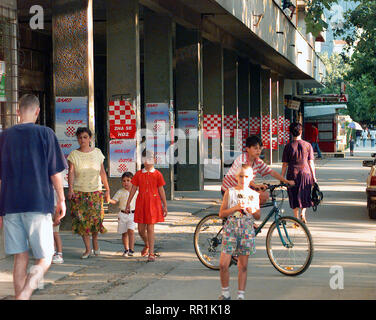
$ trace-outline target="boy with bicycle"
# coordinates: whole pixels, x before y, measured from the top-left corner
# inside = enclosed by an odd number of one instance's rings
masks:
[[[281,175],[277,172],[273,170],[264,163],[260,158],[262,150],[262,143],[261,139],[257,136],[249,136],[246,140],[246,152],[238,156],[234,161],[231,167],[228,172],[224,178],[222,183],[221,190],[222,196],[226,190],[237,185],[237,181],[235,177],[235,174],[242,164],[246,164],[250,166],[253,170],[253,176],[250,182],[250,187],[259,192],[260,198],[260,204],[264,204],[269,198],[269,194],[266,190],[266,185],[262,184],[257,184],[253,181],[257,174],[258,173],[263,176],[270,175],[275,178],[284,183],[288,184],[292,186],[295,184],[294,181],[287,180]]]
[[[253,170],[251,166],[243,163],[235,175],[238,182],[236,186],[232,187],[225,191],[223,201],[219,212],[219,216],[227,219],[223,229],[223,233],[222,246],[220,260],[220,278],[222,289],[222,293],[219,300],[230,300],[229,279],[229,266],[233,255],[238,255],[238,300],[244,300],[244,294],[247,278],[247,268],[249,255],[255,254],[255,233],[253,224],[254,220],[260,218],[259,193],[248,187],[253,179]]]

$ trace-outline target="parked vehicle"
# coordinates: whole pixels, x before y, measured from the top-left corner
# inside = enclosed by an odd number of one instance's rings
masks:
[[[370,173],[369,174],[367,178],[367,185],[366,189],[367,199],[367,207],[370,220],[371,219],[376,219],[376,153],[371,154],[371,156],[375,159],[371,160],[364,160],[363,163],[363,167],[371,167]]]

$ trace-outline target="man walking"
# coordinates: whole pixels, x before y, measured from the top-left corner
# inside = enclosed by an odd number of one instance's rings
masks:
[[[314,151],[316,151],[318,155],[317,158],[318,159],[322,159],[322,156],[321,151],[318,144],[319,140],[318,137],[319,133],[318,129],[316,125],[312,124],[312,131],[313,129],[312,136],[312,140],[311,144]]]
[[[60,219],[64,217],[66,210],[61,173],[67,167],[65,159],[54,132],[49,128],[41,126],[35,124],[40,111],[38,98],[28,94],[20,98],[18,113],[20,119],[20,123],[4,131],[0,137],[0,228],[4,227],[5,249],[6,254],[14,255],[13,281],[16,299],[25,300],[30,298],[50,266],[54,250],[52,219],[51,215],[54,209],[54,187],[57,194],[57,201],[54,222],[60,224]],[[36,264],[27,272],[29,258],[28,251],[30,245]]]

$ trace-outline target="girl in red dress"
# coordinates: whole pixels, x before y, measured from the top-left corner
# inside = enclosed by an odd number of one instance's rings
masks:
[[[151,262],[155,261],[154,246],[154,223],[163,222],[165,217],[167,216],[167,203],[164,188],[165,182],[161,172],[155,169],[154,166],[155,161],[153,152],[147,152],[145,157],[143,159],[144,169],[137,171],[131,182],[133,186],[130,192],[125,211],[130,213],[130,204],[136,191],[139,191],[136,201],[136,205],[134,217],[134,221],[138,224],[138,231],[145,244],[145,245],[141,253],[142,257],[148,255],[148,261]]]

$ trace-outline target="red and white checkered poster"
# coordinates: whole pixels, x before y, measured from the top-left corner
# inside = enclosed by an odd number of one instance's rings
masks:
[[[267,149],[270,149],[271,134],[270,127],[270,115],[265,115],[263,116],[262,117],[262,134],[261,138],[262,138],[263,147]]]
[[[274,119],[273,117],[272,122],[272,135],[277,135],[278,133],[277,119]]]
[[[250,130],[249,134],[252,135],[256,135],[260,133],[261,126],[260,121],[260,117],[250,117]]]
[[[203,123],[204,135],[205,138],[209,138],[220,139],[221,137],[221,127],[222,129],[221,120],[221,115],[219,114],[205,114]]]
[[[108,114],[109,118],[110,134],[110,139],[134,139],[136,132],[136,114],[133,107],[129,101],[121,100],[116,101],[110,101],[109,104]]]
[[[285,138],[284,133],[284,116],[279,116],[278,119],[278,145],[284,145]]]
[[[225,115],[224,118],[224,136],[227,137],[234,137],[234,131],[236,128],[236,122],[237,118],[236,115]]]
[[[238,142],[238,150],[240,149],[244,152],[245,152],[246,142],[246,140],[249,134],[248,127],[248,119],[246,118],[239,118],[238,125],[238,129],[241,130],[241,137],[239,137]],[[241,149],[240,147],[241,144]]]
[[[290,141],[290,121],[289,119],[285,119],[285,144],[289,143]]]

